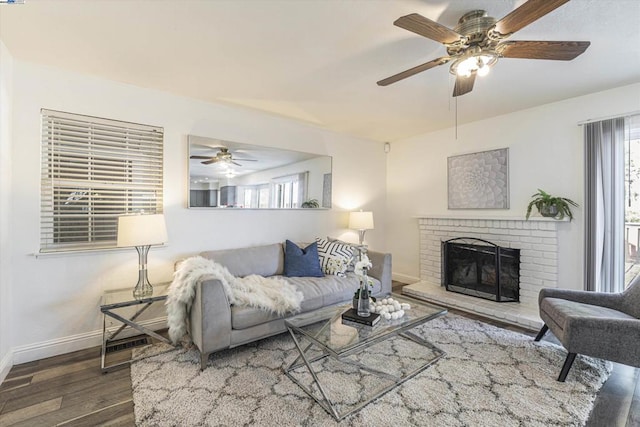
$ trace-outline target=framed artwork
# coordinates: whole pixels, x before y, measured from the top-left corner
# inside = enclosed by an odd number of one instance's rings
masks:
[[[499,149],[468,154],[448,157],[448,209],[509,209],[508,148]]]

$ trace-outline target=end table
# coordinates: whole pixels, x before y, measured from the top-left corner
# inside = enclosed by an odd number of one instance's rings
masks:
[[[101,298],[100,310],[103,314],[103,324],[101,358],[101,369],[103,374],[112,368],[130,363],[132,359],[106,366],[106,357],[107,349],[119,334],[128,327],[135,329],[144,334],[163,342],[170,344],[170,341],[166,338],[136,322],[136,319],[154,303],[166,301],[168,289],[170,283],[162,283],[153,286],[153,294],[148,297],[137,299],[133,297],[133,289],[131,288],[106,291]],[[140,306],[138,310],[130,318],[126,318],[116,312],[120,308]],[[108,332],[106,326],[106,321],[107,315],[123,324],[113,332]]]

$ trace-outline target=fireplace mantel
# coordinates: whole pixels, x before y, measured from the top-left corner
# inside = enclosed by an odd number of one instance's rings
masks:
[[[524,217],[506,217],[491,215],[484,216],[479,214],[471,215],[432,214],[420,214],[411,217],[415,219],[440,219],[463,220],[484,220],[507,221],[516,221],[539,222],[569,222],[569,218],[565,218],[560,220],[552,218],[537,216],[531,216],[528,220]]]

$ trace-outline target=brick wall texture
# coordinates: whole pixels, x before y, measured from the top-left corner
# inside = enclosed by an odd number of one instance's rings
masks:
[[[557,256],[558,252],[557,235],[557,223],[550,221],[536,221],[497,219],[463,219],[419,218],[420,244],[420,279],[426,282],[440,284],[442,279],[441,270],[442,265],[441,242],[454,238],[469,237],[487,240],[502,247],[520,249],[520,304],[537,309],[537,301],[539,290],[544,287],[557,287]]]

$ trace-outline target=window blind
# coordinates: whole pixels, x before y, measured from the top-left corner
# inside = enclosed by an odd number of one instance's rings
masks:
[[[51,252],[115,247],[117,236],[117,217],[129,213],[163,213],[163,128],[43,109],[42,115],[41,231],[40,252]]]

